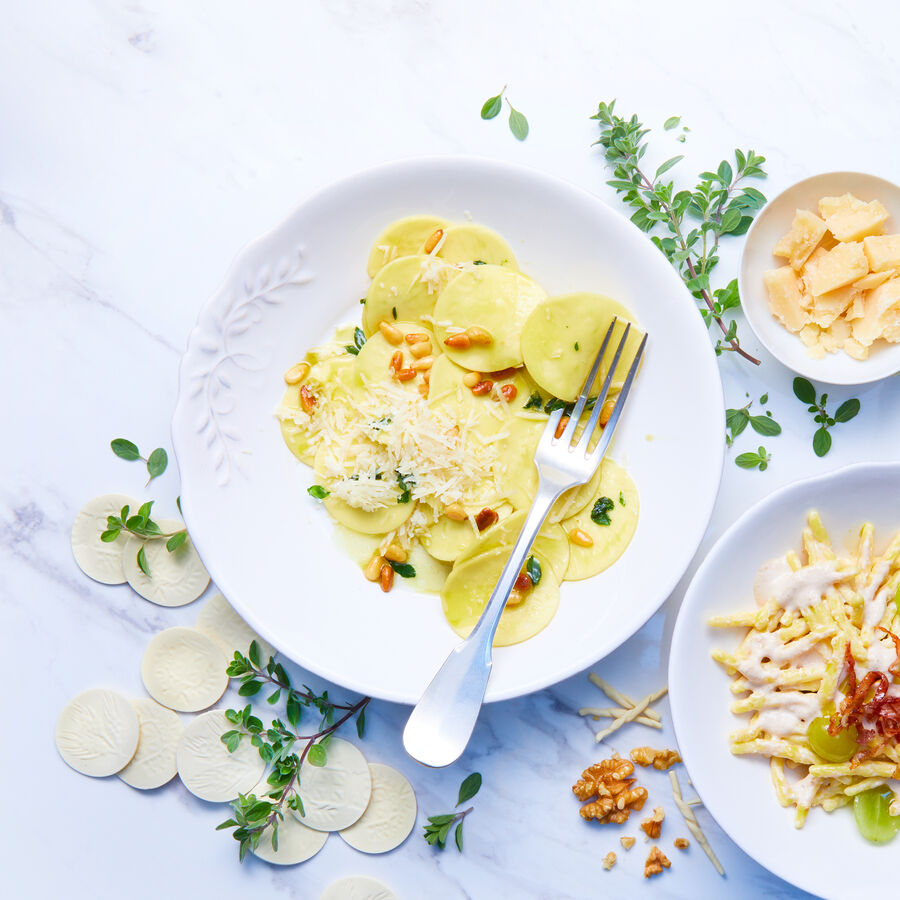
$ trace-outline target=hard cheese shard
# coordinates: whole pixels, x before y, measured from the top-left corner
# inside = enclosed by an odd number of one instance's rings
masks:
[[[806,210],[797,210],[789,233],[782,237],[775,246],[773,250],[773,255],[787,259],[794,270],[798,272],[826,234],[827,226],[823,220],[810,211]]]
[[[825,197],[819,201],[819,211],[832,235],[841,242],[857,241],[867,236],[879,234],[890,214],[877,199],[866,203],[848,193],[838,197]]]

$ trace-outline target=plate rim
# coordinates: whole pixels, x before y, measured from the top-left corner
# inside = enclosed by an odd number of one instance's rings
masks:
[[[382,174],[403,173],[410,170],[440,167],[492,169],[499,173],[508,172],[523,178],[536,180],[557,191],[561,190],[614,216],[626,228],[634,227],[626,216],[589,190],[569,180],[529,166],[477,155],[436,154],[413,156],[381,163],[352,172],[304,194],[277,223],[247,243],[235,254],[216,288],[199,306],[195,323],[190,330],[179,365],[178,390],[170,428],[173,449],[180,476],[183,517],[190,535],[193,504],[190,483],[186,481],[182,461],[188,454],[186,446],[197,439],[185,433],[183,443],[178,433],[187,416],[190,399],[187,387],[190,363],[197,350],[197,342],[204,329],[205,321],[241,270],[307,206],[319,201],[332,191],[343,190]],[[725,444],[723,440],[717,447],[708,498],[700,508],[703,524],[678,567],[660,590],[658,602],[613,645],[602,644],[586,658],[560,667],[551,675],[533,679],[523,685],[486,696],[486,703],[518,698],[555,685],[595,664],[626,642],[655,615],[674,591],[693,561],[707,531],[720,491],[725,458]],[[392,702],[413,705],[410,696],[365,687],[355,678],[345,676],[279,649],[283,655],[317,676],[356,692]],[[653,265],[671,281],[673,295],[679,295],[681,304],[693,306],[693,302],[681,279],[661,253],[647,253],[648,265]],[[709,351],[698,364],[706,368],[706,387],[715,394],[724,421],[724,391],[717,359],[710,344]],[[260,635],[279,647],[268,627],[259,623],[255,613],[236,598],[229,598],[225,583],[211,572],[213,582],[240,614]],[[708,344],[709,338],[700,315],[684,317],[696,335]],[[194,541],[202,559],[204,549]],[[435,672],[444,660],[435,660]],[[636,228],[634,238],[643,238]]]

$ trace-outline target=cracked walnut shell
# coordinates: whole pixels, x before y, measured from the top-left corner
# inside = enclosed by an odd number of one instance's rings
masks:
[[[656,807],[650,817],[640,823],[640,827],[645,833],[649,839],[657,839],[661,832],[662,823],[665,817],[665,810],[661,807]]]
[[[663,868],[669,869],[671,865],[669,860],[658,846],[654,845],[651,849],[645,864],[644,873],[644,878],[649,878],[662,872]]]
[[[682,761],[678,752],[671,749],[655,749],[648,746],[643,746],[632,749],[630,755],[633,762],[643,767],[651,766],[658,770],[666,770],[673,765]]]

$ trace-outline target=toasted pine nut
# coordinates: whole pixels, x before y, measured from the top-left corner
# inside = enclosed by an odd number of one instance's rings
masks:
[[[379,579],[382,591],[386,593],[390,591],[393,585],[394,579],[394,570],[390,565],[385,563],[381,567],[379,575]]]
[[[471,342],[469,335],[463,331],[458,333],[451,334],[444,340],[444,344],[449,347],[456,349],[469,349]]]
[[[290,368],[283,376],[286,384],[291,385],[295,385],[303,381],[309,373],[310,369],[310,365],[305,362],[300,362]]]
[[[433,352],[433,348],[429,339],[428,341],[421,343],[415,343],[410,346],[410,354],[415,358],[420,358],[424,356],[431,355]]]
[[[301,385],[299,395],[300,403],[303,411],[311,415],[317,403],[317,399],[314,394],[310,391],[306,385]]]
[[[438,228],[426,240],[423,247],[423,252],[430,255],[440,241],[444,234],[443,229]]]
[[[374,582],[379,581],[381,569],[384,564],[384,560],[383,557],[376,553],[371,559],[364,569],[364,574],[367,580]]]
[[[586,531],[576,527],[570,530],[568,534],[569,539],[572,543],[582,547],[591,547],[594,543],[593,539]]]
[[[403,356],[402,351],[399,350],[394,352],[389,363],[389,369],[396,374],[403,366]]]
[[[599,416],[599,422],[603,427],[607,424],[612,414],[615,404],[615,400],[607,400],[602,407]]]
[[[405,382],[413,380],[417,374],[416,370],[412,368],[404,368],[397,371],[394,377],[401,382]]]
[[[558,439],[561,437],[569,420],[569,416],[564,415],[560,418],[559,422],[555,431],[554,437]]]
[[[514,588],[510,594],[506,604],[507,607],[512,607],[520,605],[526,598],[525,592],[519,590]]]
[[[499,516],[497,512],[489,507],[484,507],[475,517],[475,523],[478,530],[480,532],[493,525],[499,520]]]
[[[383,551],[383,555],[386,560],[401,563],[407,562],[408,557],[408,553],[399,543],[393,542]]]
[[[494,385],[493,381],[489,380],[482,380],[473,387],[471,389],[473,394],[478,396],[490,393]]]
[[[411,333],[406,334],[404,339],[407,344],[411,345],[428,341],[430,340],[428,333]]]
[[[522,571],[517,578],[514,584],[514,589],[523,592],[530,590],[533,586],[532,580],[528,574]]]
[[[465,333],[472,344],[485,345],[489,345],[493,343],[493,338],[489,332],[482,328],[474,326],[466,329]]]
[[[448,504],[444,509],[444,515],[451,520],[459,522],[465,521],[467,517],[465,510],[461,504],[457,503]]]
[[[411,368],[417,371],[426,371],[431,369],[434,363],[434,356],[425,356],[425,357],[415,360],[411,363]]]
[[[481,373],[473,371],[465,373],[462,379],[463,385],[470,388],[473,388],[482,380]]]
[[[517,395],[517,387],[512,384],[505,384],[500,387],[500,392],[505,400],[509,403],[515,399]]]
[[[419,393],[422,397],[427,399],[430,391],[430,387],[428,382],[423,380],[418,384],[417,389]]]
[[[383,320],[379,324],[379,330],[386,340],[393,345],[399,345],[403,340],[403,332],[394,325]]]

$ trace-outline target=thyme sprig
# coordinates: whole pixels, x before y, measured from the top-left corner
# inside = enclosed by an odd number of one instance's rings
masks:
[[[428,823],[424,827],[424,839],[430,846],[436,846],[442,850],[446,848],[446,841],[452,826],[456,824],[454,839],[459,852],[463,851],[463,823],[466,817],[473,811],[474,807],[469,806],[466,810],[428,817]],[[460,786],[457,804],[457,808],[463,803],[472,798],[478,793],[482,783],[482,775],[475,771],[465,778]]]
[[[240,794],[232,804],[233,816],[217,826],[217,830],[232,829],[232,837],[239,842],[239,860],[243,861],[247,852],[257,848],[264,833],[270,830],[273,849],[278,850],[278,829],[287,808],[305,816],[300,790],[300,769],[305,760],[316,766],[326,765],[328,742],[338,729],[356,715],[357,736],[363,738],[365,726],[365,710],[371,698],[365,697],[354,703],[333,703],[326,692],[317,694],[305,684],[302,690],[293,687],[289,676],[281,664],[271,657],[263,666],[258,642],[252,641],[246,656],[236,651],[226,670],[229,676],[240,680],[239,696],[255,696],[268,684],[275,688],[266,699],[271,706],[284,699],[284,718],[274,718],[267,729],[248,703],[242,710],[228,709],[224,715],[234,727],[220,737],[229,752],[234,752],[246,738],[272,768],[266,782],[271,788],[262,796]],[[311,708],[320,715],[320,722],[311,733],[301,734],[298,729],[305,709]]]
[[[748,177],[765,177],[765,158],[752,151],[734,150],[734,166],[724,159],[715,170],[702,172],[694,190],[675,190],[674,182],[661,177],[683,160],[683,156],[672,157],[658,166],[651,178],[641,163],[648,148],[645,138],[649,131],[634,115],[629,119],[616,115],[613,102],[599,104],[598,111],[592,118],[599,122],[601,133],[598,142],[615,177],[607,183],[622,195],[623,202],[634,210],[630,220],[644,232],[651,233],[651,239],[676,269],[693,296],[705,306],[701,312],[708,327],[715,321],[723,335],[714,345],[717,356],[725,351],[734,352],[755,365],[760,362],[741,347],[735,319],[726,319],[727,312],[740,306],[736,279],[719,289],[711,288],[710,276],[717,263],[720,240],[727,235],[741,235],[747,231],[756,212],[766,201],[758,189],[740,184]],[[696,226],[688,227],[686,215],[696,220]]]

